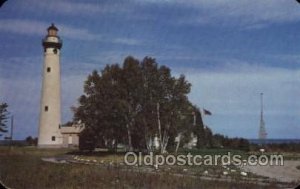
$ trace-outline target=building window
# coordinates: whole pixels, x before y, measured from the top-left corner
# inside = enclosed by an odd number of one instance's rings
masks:
[[[52,136],[51,139],[53,141],[55,141],[55,136]]]
[[[57,54],[57,49],[55,49],[57,48],[53,49],[54,54]]]
[[[49,67],[47,67],[47,72],[50,72],[51,70],[51,68]]]
[[[46,112],[47,112],[49,108],[47,107],[49,106],[45,106],[45,108],[44,108]]]

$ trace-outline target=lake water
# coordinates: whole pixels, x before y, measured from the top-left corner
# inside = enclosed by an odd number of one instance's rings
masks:
[[[300,143],[300,139],[265,139],[263,142],[266,144],[273,144],[271,143],[275,144],[290,143]],[[248,139],[249,142],[254,144],[258,144],[262,143],[262,141],[258,139]]]

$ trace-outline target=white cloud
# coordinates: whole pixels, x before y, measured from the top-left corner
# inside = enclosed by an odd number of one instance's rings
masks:
[[[81,29],[76,28],[64,25],[60,25],[56,26],[58,27],[63,38],[67,38],[80,40],[87,41],[103,41],[103,36],[99,34],[96,34],[92,33],[88,30],[83,28]]]
[[[21,19],[3,19],[1,20],[0,21],[0,31],[13,32],[11,33],[30,35],[45,35],[46,33],[47,28],[49,27],[50,23],[38,21]],[[58,25],[59,31],[65,37],[73,39],[90,40],[100,40],[101,36],[90,32],[86,29],[80,29],[64,25]]]
[[[127,56],[132,56],[137,59],[140,60],[147,56],[153,56],[153,53],[140,52],[123,49],[122,49],[118,51],[102,51],[93,56],[90,57],[90,60],[95,62],[99,62],[103,66],[107,64],[116,64],[114,63],[122,64],[124,60]],[[132,54],[133,53],[135,54]]]
[[[20,34],[33,35],[39,35],[43,34],[49,25],[49,22],[48,24],[44,22],[30,20],[12,19],[1,19],[0,22],[0,31],[2,31]]]
[[[111,40],[112,43],[121,44],[133,45],[137,45],[141,42],[135,39],[123,38],[116,38]]]
[[[212,109],[216,114],[227,115],[252,115],[259,112],[259,94],[263,91],[265,94],[265,102],[268,113],[274,115],[283,114],[297,116],[300,112],[300,102],[296,101],[295,100],[300,93],[299,84],[300,86],[300,70],[291,70],[279,68],[270,68],[246,65],[239,67],[233,65],[227,67],[227,70],[221,71],[204,71],[195,69],[193,70],[176,70],[176,73],[184,73],[189,81],[192,83],[192,91],[190,95],[191,100],[196,104],[200,106],[205,106]]]
[[[70,26],[62,24],[56,24],[59,29],[59,35],[60,35],[64,38],[87,41],[98,41],[112,43],[130,45],[137,45],[141,42],[137,40],[136,39],[124,38],[112,36],[111,37],[105,36],[101,34],[94,33],[84,28],[77,28]],[[3,19],[1,20],[0,21],[0,31],[10,32],[13,33],[25,35],[37,35],[41,36],[46,34],[46,29],[49,27],[50,23],[43,22],[39,21],[20,19]]]
[[[117,13],[122,12],[126,12],[130,10],[130,6],[126,6],[123,2],[121,6],[121,4],[117,2],[110,1],[109,3],[99,2],[93,2],[95,3],[84,1],[80,2],[61,0],[57,0],[47,1],[47,4],[43,1],[37,0],[31,0],[31,3],[35,6],[29,6],[28,8],[28,2],[21,2],[24,3],[20,6],[26,7],[26,10],[30,10],[35,11],[37,10],[48,11],[54,14],[58,14],[56,13],[67,15],[90,15],[110,13],[114,14]]]
[[[156,3],[166,5],[177,5],[181,7],[184,7],[195,10],[191,15],[186,15],[182,17],[179,21],[179,23],[202,24],[218,24],[218,26],[235,25],[239,25],[244,27],[247,29],[259,29],[268,25],[272,23],[280,23],[298,21],[300,20],[300,5],[296,1],[278,0],[225,0],[188,0],[184,1],[178,0],[167,1],[153,0],[148,0],[144,2],[152,3]]]
[[[277,59],[283,62],[292,63],[296,65],[296,64],[300,64],[300,55],[298,54],[278,54],[274,55],[269,55],[269,57],[276,59]]]
[[[118,44],[133,45],[137,45],[141,42],[139,40],[128,38],[124,38],[112,36],[111,37],[105,36],[101,34],[97,34],[93,33],[88,30],[83,28],[81,29],[76,28],[64,25],[58,25],[60,32],[62,35],[62,37],[67,38],[79,40],[88,41],[96,41],[112,43]]]

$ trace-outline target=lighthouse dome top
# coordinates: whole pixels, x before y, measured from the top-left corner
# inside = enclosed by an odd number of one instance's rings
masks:
[[[48,35],[51,36],[57,36],[58,29],[54,24],[53,22],[51,25],[51,26],[48,27],[47,32],[48,30]]]
[[[58,30],[56,26],[52,23],[52,25],[48,27],[47,31],[48,31],[47,35],[45,37],[42,41],[42,44],[44,48],[44,50],[48,48],[52,48],[61,49],[62,45],[62,41],[58,35],[57,34]]]
[[[54,23],[52,23],[51,26],[49,26],[47,30],[49,31],[50,30],[54,30],[58,31],[58,30]]]

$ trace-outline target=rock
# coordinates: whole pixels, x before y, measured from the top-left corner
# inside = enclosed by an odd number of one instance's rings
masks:
[[[262,148],[258,150],[261,152],[262,153],[266,152],[265,151],[265,149]]]

